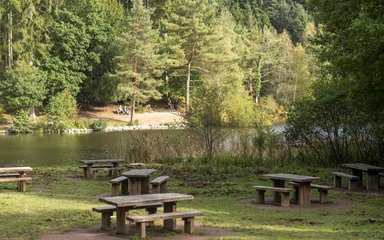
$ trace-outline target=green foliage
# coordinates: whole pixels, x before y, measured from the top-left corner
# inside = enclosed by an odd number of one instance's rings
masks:
[[[0,83],[0,92],[1,100],[4,106],[5,107],[12,110],[16,110],[27,109],[32,106],[37,107],[41,106],[42,102],[45,97],[45,87],[46,75],[37,68],[21,62],[20,61],[15,68],[10,70],[6,71],[4,75],[4,79]]]
[[[52,97],[46,109],[47,118],[48,122],[48,128],[54,131],[61,131],[73,127],[74,121],[77,116],[77,106],[76,99],[70,94],[69,90],[65,90]]]
[[[10,130],[13,133],[31,133],[33,132],[35,127],[34,126],[33,120],[29,115],[28,111],[24,110],[19,110],[15,116],[13,118],[13,124]]]
[[[90,127],[95,131],[104,131],[106,129],[107,125],[107,120],[105,119],[99,119],[95,121],[90,124]]]
[[[127,21],[127,27],[122,35],[118,40],[118,44],[121,50],[120,55],[115,58],[118,62],[118,67],[113,77],[117,78],[120,82],[118,90],[121,100],[126,101],[131,100],[131,123],[133,120],[134,110],[137,104],[143,104],[151,99],[160,99],[161,95],[157,88],[162,84],[155,77],[161,74],[161,56],[158,52],[158,33],[152,29],[152,24],[150,18],[150,11],[144,8],[141,0],[135,0],[132,9],[129,13]]]

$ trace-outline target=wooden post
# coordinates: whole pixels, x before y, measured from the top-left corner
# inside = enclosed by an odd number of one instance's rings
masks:
[[[194,231],[194,217],[190,217],[188,218],[182,218],[182,219],[184,222],[184,233],[187,233],[192,234]]]
[[[256,190],[257,192],[257,203],[264,204],[265,202],[264,198],[265,190]]]
[[[328,190],[320,189],[318,189],[319,195],[319,199],[320,203],[326,203],[327,201]]]
[[[128,185],[128,179],[124,180],[121,182],[121,194],[124,195],[129,195],[128,187],[129,183]]]
[[[298,183],[299,196],[298,203],[300,205],[309,205],[310,203],[310,182],[300,182],[302,183]]]
[[[160,193],[166,193],[167,191],[167,186],[166,181],[160,184]]]
[[[146,237],[146,223],[144,222],[140,222],[142,223],[136,223],[136,233],[137,231],[140,235],[141,239],[145,239]]]
[[[341,188],[342,186],[341,181],[341,177],[340,176],[336,176],[335,174],[334,179],[334,187],[337,188]]]
[[[129,187],[130,185],[129,191],[130,195],[140,195],[141,193],[141,184],[142,182],[140,178],[130,178],[129,183]]]
[[[355,179],[349,179],[348,184],[348,189],[351,190],[356,190],[357,186],[357,180]]]
[[[288,192],[282,192],[281,195],[281,207],[289,207],[290,205],[290,199],[289,197],[290,193]]]
[[[367,174],[368,172],[367,185],[367,190],[379,190],[379,177],[378,172],[376,172],[368,171]]]
[[[273,182],[273,186],[276,187],[284,188],[285,187],[284,182],[284,180],[280,180],[272,179]],[[274,201],[277,202],[281,202],[281,198],[280,193],[276,192],[274,192]]]
[[[357,188],[361,189],[363,185],[362,186],[363,172],[361,170],[357,169],[351,169],[352,175],[359,177],[356,181],[356,188]]]
[[[142,178],[141,185],[141,194],[148,194],[149,192],[149,177],[144,177],[146,178]]]
[[[102,218],[101,222],[102,222],[101,230],[110,230],[111,228],[111,217],[113,214],[113,212],[102,212]]]
[[[176,230],[176,219],[168,219],[163,221],[164,229],[172,230]],[[168,203],[164,203],[164,213],[171,212],[175,212],[176,210],[176,202],[166,202]]]
[[[111,196],[118,196],[119,194],[119,188],[120,186],[119,185],[121,184],[117,183],[112,183],[112,191]]]
[[[117,207],[116,210],[116,222],[117,234],[125,234],[125,229],[126,213],[126,209],[123,207]]]
[[[153,195],[155,193],[160,193],[160,189],[159,185],[153,184],[152,185],[152,191]]]

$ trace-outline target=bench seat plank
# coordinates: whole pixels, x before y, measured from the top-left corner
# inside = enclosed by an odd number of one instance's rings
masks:
[[[332,172],[332,174],[336,176],[343,177],[350,179],[357,179],[360,177],[352,175],[341,172]]]
[[[286,188],[275,187],[265,186],[253,186],[254,188],[258,190],[262,190],[266,191],[269,190],[279,192],[292,192],[293,190],[294,189]]]
[[[203,214],[199,211],[189,211],[187,212],[172,212],[155,214],[145,215],[131,216],[127,216],[127,220],[128,220],[135,223],[148,222],[154,221],[159,219],[163,220],[179,218],[186,218],[198,216],[202,215]]]
[[[169,179],[169,176],[160,176],[156,178],[151,181],[150,180],[150,184],[155,185],[159,185],[163,183]]]
[[[120,176],[120,177],[115,178],[111,180],[110,179],[110,183],[115,184],[121,183],[123,181],[127,180],[128,178],[124,176]]]
[[[332,173],[334,177],[334,187],[337,188],[341,188],[342,186],[341,178],[344,177],[348,179],[349,179],[348,184],[348,189],[351,190],[356,190],[357,186],[357,182],[359,178],[360,177],[348,174],[341,172],[332,172]]]
[[[21,177],[19,178],[0,178],[0,182],[16,182],[25,181],[29,181],[33,179],[30,177]]]

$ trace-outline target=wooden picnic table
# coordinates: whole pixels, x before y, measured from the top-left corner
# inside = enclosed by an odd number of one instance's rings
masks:
[[[149,175],[156,171],[156,169],[132,169],[128,171],[121,174],[129,179],[128,180],[128,191],[130,195],[144,194],[148,194],[149,192]]]
[[[120,196],[99,198],[99,201],[115,206],[116,206],[116,225],[118,234],[125,234],[125,224],[127,212],[135,207],[149,205],[157,203],[162,203],[164,208],[164,213],[169,212],[176,212],[176,206],[178,201],[190,200],[194,199],[194,196],[185,194],[175,193],[161,193],[157,194],[150,194],[136,195]],[[164,220],[164,228],[174,230],[176,226],[175,220],[172,219],[168,220]]]
[[[311,181],[315,180],[320,179],[320,177],[310,176],[291,174],[279,173],[275,173],[277,174],[264,174],[260,176],[260,177],[273,180],[273,186],[275,187],[279,187],[284,188],[285,184],[285,181],[289,181],[294,182],[298,184],[298,204],[301,205],[309,205],[310,203],[310,185]],[[274,196],[274,200],[275,202],[279,202],[281,201],[279,193],[275,193]]]
[[[369,190],[378,190],[379,188],[379,172],[383,171],[384,169],[383,167],[380,167],[368,164],[362,163],[345,163],[347,164],[342,164],[343,167],[350,168],[352,173],[352,175],[360,177],[357,180],[357,187],[363,188],[362,187],[362,182],[363,172],[367,172],[367,178],[366,189]]]
[[[99,166],[102,164],[107,164],[111,165],[110,167],[113,171],[113,175],[115,176],[117,175],[114,170],[116,170],[116,168],[118,168],[119,163],[126,161],[122,159],[99,159],[95,160],[80,160],[78,161],[86,165],[86,169],[84,172],[84,177],[90,178],[93,177],[93,173],[92,169],[95,167]]]
[[[34,170],[30,167],[3,167],[5,168],[0,168],[0,182],[18,182],[18,187],[19,191],[23,192],[27,190],[26,189],[27,181],[31,181],[31,178],[27,176],[27,172],[30,172]]]

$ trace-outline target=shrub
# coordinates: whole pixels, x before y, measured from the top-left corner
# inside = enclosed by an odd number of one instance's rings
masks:
[[[62,131],[69,128],[73,127],[75,119],[77,116],[77,106],[76,99],[72,96],[68,90],[65,90],[51,98],[46,110],[47,114],[48,124],[49,122],[49,128],[54,131]]]
[[[26,110],[20,110],[13,118],[13,125],[10,130],[13,133],[30,133],[34,131],[34,126],[32,118],[29,116],[29,112]]]
[[[107,120],[105,119],[99,119],[91,123],[90,127],[95,131],[104,131],[106,129],[107,125]]]

